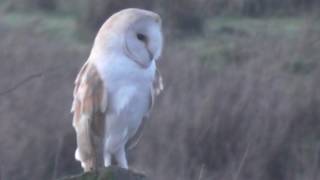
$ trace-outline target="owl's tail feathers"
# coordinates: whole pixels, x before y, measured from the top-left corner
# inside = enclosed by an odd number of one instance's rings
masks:
[[[90,116],[85,114],[81,114],[79,120],[73,123],[74,126],[76,131],[77,141],[77,148],[75,152],[75,159],[81,162],[81,165],[85,172],[92,171],[96,169],[97,160],[96,153],[96,148],[94,142],[90,120]]]

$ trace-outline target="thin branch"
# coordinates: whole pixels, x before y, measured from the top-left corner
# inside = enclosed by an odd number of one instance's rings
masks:
[[[243,167],[245,161],[247,157],[250,146],[251,143],[250,142],[247,146],[243,156],[241,160],[237,171],[235,176],[234,176],[233,180],[238,180],[239,177],[241,173],[241,171]]]
[[[12,92],[13,91],[17,89],[30,81],[36,78],[38,78],[46,74],[47,73],[48,73],[57,69],[62,66],[55,66],[57,67],[49,68],[41,72],[34,74],[28,76],[11,87],[1,92],[0,93],[0,97]]]
[[[0,92],[0,96],[2,96],[11,92],[15,90],[21,86],[25,84],[33,79],[38,78],[36,77],[40,77],[44,74],[40,73],[36,73],[38,74],[34,74],[27,77],[16,84],[8,89],[4,91]]]
[[[62,152],[63,144],[64,139],[63,138],[59,138],[58,142],[58,146],[57,151],[55,155],[54,164],[53,175],[53,179],[57,179],[58,177],[59,170],[58,168],[59,164],[59,160]]]
[[[198,180],[201,180],[203,176],[205,166],[206,165],[202,164],[200,170],[198,178]]]

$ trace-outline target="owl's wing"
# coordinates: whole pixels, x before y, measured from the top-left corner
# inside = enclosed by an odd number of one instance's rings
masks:
[[[163,83],[163,79],[159,70],[157,68],[156,73],[155,80],[153,82],[152,91],[154,91],[155,95],[158,95],[163,91],[164,87]]]
[[[107,108],[107,95],[105,85],[95,65],[89,62],[86,62],[81,69],[75,81],[75,86],[73,94],[74,97],[71,112],[73,112],[73,125],[76,131],[77,137],[77,147],[76,158],[82,162],[90,161],[94,161],[95,155],[95,149],[93,141],[93,135],[101,136],[103,134],[104,122],[105,113]]]
[[[75,114],[73,119],[74,123],[79,122],[82,114],[89,117],[90,124],[95,126],[91,126],[92,128],[101,127],[100,124],[103,123],[104,118],[103,117],[106,111],[107,107],[107,95],[105,85],[95,65],[87,61],[82,67],[79,72],[75,81],[75,86],[73,96],[74,97],[71,110]],[[93,130],[98,130],[97,128]]]
[[[156,71],[155,78],[152,85],[150,92],[150,101],[149,110],[147,114],[145,115],[148,116],[149,116],[149,114],[153,106],[155,97],[159,95],[163,90],[164,88],[163,81],[160,71],[157,69]]]

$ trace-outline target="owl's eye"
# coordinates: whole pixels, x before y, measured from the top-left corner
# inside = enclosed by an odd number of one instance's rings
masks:
[[[137,39],[141,41],[146,41],[147,40],[146,36],[140,33],[137,34]]]

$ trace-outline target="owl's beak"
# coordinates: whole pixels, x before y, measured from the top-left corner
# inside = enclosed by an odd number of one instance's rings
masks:
[[[154,55],[153,54],[148,47],[147,50],[149,57],[149,58],[151,62],[154,58]]]

